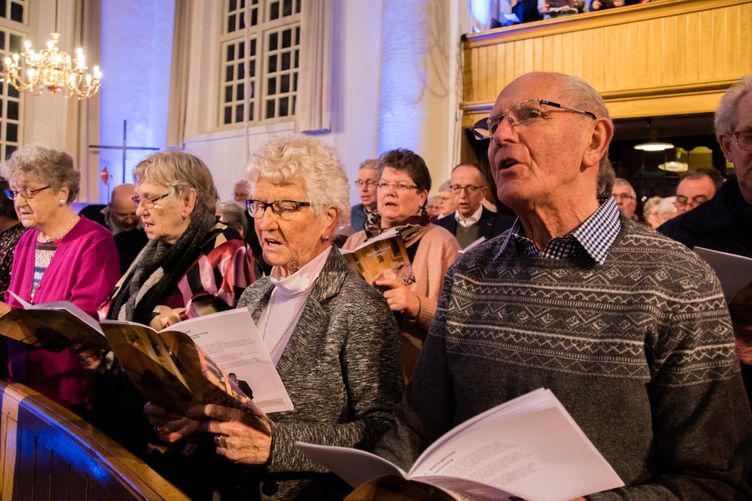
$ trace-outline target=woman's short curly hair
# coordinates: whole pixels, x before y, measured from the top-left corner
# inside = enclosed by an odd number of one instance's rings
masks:
[[[2,176],[11,183],[20,178],[29,178],[34,177],[39,179],[45,184],[49,185],[54,193],[59,192],[61,188],[67,187],[69,191],[66,202],[71,203],[77,196],[79,192],[80,172],[75,169],[73,158],[64,151],[39,145],[30,144],[22,147],[12,153],[10,157],[2,166]]]
[[[147,156],[138,163],[134,171],[134,175],[139,184],[146,181],[164,185],[169,189],[172,194],[182,195],[192,188],[196,190],[196,208],[201,207],[213,213],[215,212],[218,195],[211,172],[201,159],[191,153],[176,151],[161,151]]]
[[[378,158],[378,179],[381,179],[384,168],[389,167],[408,174],[416,186],[419,191],[430,191],[431,187],[431,177],[425,162],[421,156],[408,149],[396,149],[385,152]]]
[[[350,214],[349,185],[344,166],[333,148],[310,136],[294,135],[272,138],[252,156],[248,169],[248,176],[251,183],[251,193],[255,192],[258,181],[262,179],[272,184],[280,184],[301,182],[315,213],[321,214],[330,207],[336,207],[339,212],[339,225],[345,225],[349,223]]]

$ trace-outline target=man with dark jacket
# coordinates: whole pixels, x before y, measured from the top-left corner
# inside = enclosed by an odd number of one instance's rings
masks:
[[[658,228],[659,232],[692,248],[696,246],[744,256],[752,257],[752,76],[747,76],[725,93],[715,113],[715,126],[717,138],[726,159],[733,163],[737,176],[726,181],[712,199],[690,211],[673,218]],[[748,395],[752,401],[752,325],[743,324],[735,318],[735,333],[737,337],[737,346],[742,363],[742,370]]]
[[[452,171],[450,188],[457,200],[457,209],[454,213],[437,220],[435,224],[443,227],[454,234],[462,249],[482,237],[489,239],[501,233],[513,225],[514,219],[510,217],[497,214],[483,207],[482,202],[486,198],[487,187],[482,173],[478,164],[465,163],[455,166]]]

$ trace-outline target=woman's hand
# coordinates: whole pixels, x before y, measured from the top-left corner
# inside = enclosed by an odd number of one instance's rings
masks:
[[[165,328],[167,328],[176,323],[180,322],[180,314],[181,310],[169,308],[168,306],[160,305],[153,310],[157,315],[151,320],[150,325],[154,330],[160,331]]]
[[[8,313],[11,309],[11,307],[6,303],[2,301],[0,301],[0,317],[1,317]]]
[[[272,434],[270,421],[261,411],[230,408],[218,405],[210,404],[203,406],[194,406],[189,411],[189,415],[196,417],[207,417],[213,420],[202,423],[202,430],[215,434],[216,452],[232,461],[245,464],[265,464],[270,460]]]
[[[417,295],[404,285],[397,279],[377,279],[373,284],[384,290],[383,295],[392,311],[396,311],[405,314],[410,318],[416,318],[420,311],[420,301]]]
[[[162,442],[173,443],[183,440],[191,440],[195,438],[200,430],[200,422],[192,419],[167,412],[164,408],[151,402],[147,402],[144,407],[144,411],[157,436]]]

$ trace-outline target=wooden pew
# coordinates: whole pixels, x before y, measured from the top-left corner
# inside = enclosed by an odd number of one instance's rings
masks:
[[[65,408],[23,385],[0,379],[0,500],[106,500],[158,499],[181,500],[188,499],[183,493],[118,444]]]

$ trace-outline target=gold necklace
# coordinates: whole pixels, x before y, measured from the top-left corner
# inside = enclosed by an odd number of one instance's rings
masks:
[[[81,216],[75,215],[73,220],[63,230],[55,236],[51,237],[43,236],[42,232],[39,233],[38,238],[38,242],[43,243],[50,243],[62,239],[76,224]]]

